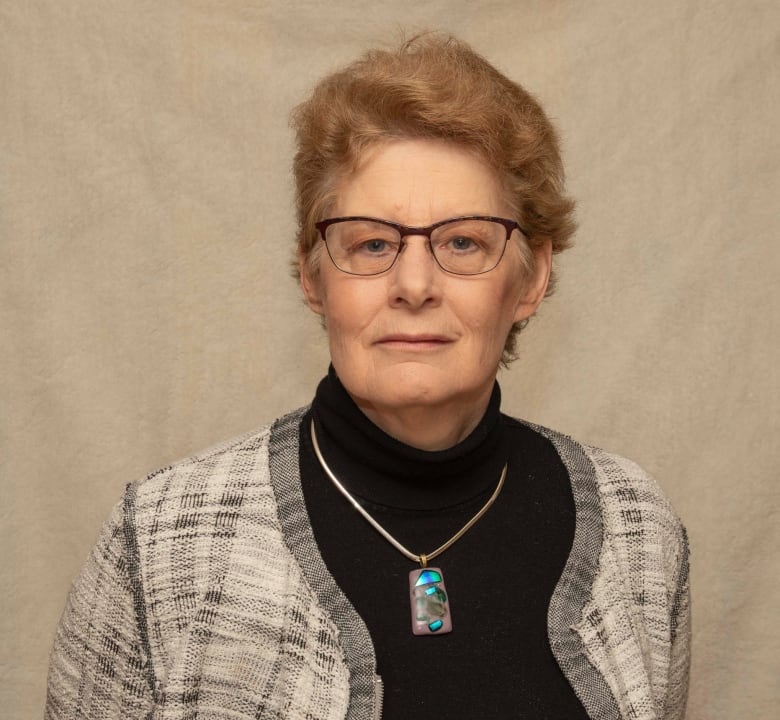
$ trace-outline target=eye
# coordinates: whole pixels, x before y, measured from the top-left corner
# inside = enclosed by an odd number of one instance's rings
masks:
[[[374,222],[359,220],[347,220],[333,226],[333,231],[330,237],[343,254],[355,257],[370,258],[385,257],[396,252],[401,239],[393,228]]]
[[[398,248],[398,242],[380,237],[369,237],[369,238],[355,241],[349,250],[350,254],[362,256],[380,257],[395,254]]]
[[[463,252],[476,249],[477,245],[474,239],[463,235],[459,235],[448,240],[448,244],[453,251],[459,252]]]
[[[497,240],[498,234],[496,228],[502,227],[481,218],[473,219],[458,219],[442,224],[436,231],[434,239],[436,252],[447,255],[452,258],[477,256],[490,253]]]
[[[440,239],[438,246],[438,250],[453,255],[467,255],[482,251],[484,246],[478,237],[461,233],[456,233]]]
[[[374,238],[362,241],[356,245],[353,249],[354,252],[361,252],[369,254],[379,254],[393,250],[391,249],[389,241],[379,238]]]

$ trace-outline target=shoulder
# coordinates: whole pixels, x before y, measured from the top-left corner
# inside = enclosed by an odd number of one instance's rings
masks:
[[[583,450],[593,465],[605,513],[615,526],[624,529],[634,526],[643,527],[649,523],[661,526],[673,534],[680,535],[684,532],[681,522],[670,501],[654,478],[634,461],[624,457],[593,446],[583,445]]]
[[[348,695],[348,682],[335,632],[297,563],[280,518],[280,508],[272,476],[275,456],[295,461],[295,440],[303,411],[296,411],[266,426],[183,459],[128,486],[124,502],[123,529],[133,605],[145,656],[149,659],[151,684],[175,713],[190,701],[180,687],[192,679],[192,668],[196,668],[205,695],[221,692],[238,676],[250,679],[235,691],[249,707],[268,702],[281,703],[313,686],[333,703]],[[296,682],[278,684],[274,679],[286,671]],[[289,632],[300,634],[301,643],[287,643]],[[335,682],[318,667],[320,663],[338,676]],[[291,618],[300,625],[292,629],[279,618]]]
[[[577,513],[577,534],[572,556],[581,559],[587,556],[590,572],[597,573],[597,567],[604,571],[610,566],[622,575],[663,577],[669,593],[673,593],[687,581],[689,549],[686,530],[668,498],[654,478],[635,462],[620,455],[583,443],[555,430],[518,420],[523,425],[547,439],[557,453],[568,473]]]
[[[140,626],[157,629],[157,639],[149,635],[150,649],[164,666],[170,653],[175,653],[176,639],[206,606],[208,618],[224,609],[222,594],[227,588],[236,597],[259,596],[264,582],[266,592],[279,594],[279,577],[269,582],[258,577],[269,567],[280,568],[287,564],[286,544],[279,520],[276,500],[270,477],[269,456],[275,424],[270,424],[187,457],[128,485],[123,502],[122,531],[135,604],[140,610]]]
[[[203,486],[205,477],[217,484],[223,484],[228,474],[224,472],[240,458],[249,460],[253,457],[262,456],[267,445],[270,426],[266,426],[227,441],[222,442],[195,454],[186,457],[152,472],[143,478],[131,484],[132,492],[139,498],[167,496]]]
[[[647,522],[661,525],[673,533],[682,535],[684,531],[680,520],[666,495],[653,477],[634,461],[603,449],[580,442],[567,435],[545,427],[517,420],[521,424],[547,439],[552,445],[569,473],[573,489],[587,490],[596,493],[604,518],[606,531],[616,525],[624,529],[626,525]]]
[[[180,517],[178,522],[186,524],[200,516],[198,512],[213,503],[239,508],[248,494],[256,494],[269,484],[268,469],[269,455],[280,442],[277,427],[287,428],[289,436],[296,428],[306,408],[302,408],[279,418],[272,423],[217,444],[152,472],[143,478],[128,485],[125,498],[125,510],[131,504],[135,516],[150,514],[159,518],[165,511],[176,510]]]
[[[278,558],[284,555],[284,534],[280,523],[278,503],[271,476],[272,455],[279,442],[276,428],[280,425],[289,428],[288,435],[293,437],[302,412],[296,411],[270,424],[219,444],[169,465],[127,486],[123,502],[122,533],[127,550],[131,572],[141,593],[148,594],[153,587],[166,587],[174,577],[194,587],[203,585],[212,574],[227,572],[226,560],[231,553],[236,557],[250,557],[259,546],[270,556]],[[293,453],[288,451],[287,456],[297,461]],[[217,545],[220,553],[212,552]]]

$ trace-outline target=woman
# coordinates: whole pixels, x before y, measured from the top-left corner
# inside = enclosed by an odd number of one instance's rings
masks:
[[[551,288],[552,256],[566,247],[573,228],[555,133],[537,102],[462,43],[427,34],[392,52],[374,52],[322,81],[293,117],[299,145],[295,161],[299,228],[296,269],[308,304],[327,329],[332,365],[310,405],[261,430],[171,466],[127,488],[71,594],[56,638],[50,673],[47,717],[402,718],[412,717],[680,718],[684,715],[689,651],[687,548],[684,530],[658,488],[634,463],[501,414],[496,370],[512,360],[516,336]]]

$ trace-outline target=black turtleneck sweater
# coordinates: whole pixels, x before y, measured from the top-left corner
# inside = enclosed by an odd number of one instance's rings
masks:
[[[546,618],[550,599],[568,556],[574,536],[575,512],[568,474],[550,442],[526,426],[500,413],[500,392],[496,384],[483,420],[465,440],[450,449],[431,453],[397,442],[368,420],[351,399],[332,370],[319,385],[311,410],[301,423],[300,464],[304,496],[316,540],[327,568],[366,624],[373,641],[385,690],[383,719],[398,720],[433,715],[443,718],[522,718],[575,720],[588,717],[556,662],[548,644]],[[408,572],[417,567],[382,538],[331,484],[313,453],[309,426],[313,417],[322,455],[343,484],[388,532],[415,554],[428,553],[450,538],[483,506],[496,487],[504,462],[509,467],[503,490],[484,517],[455,544],[429,564],[441,567],[450,601],[453,632],[438,636],[412,635],[408,591]]]

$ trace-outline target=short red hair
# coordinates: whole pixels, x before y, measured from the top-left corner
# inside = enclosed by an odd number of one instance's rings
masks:
[[[338,181],[357,167],[367,150],[387,140],[411,138],[445,140],[475,151],[497,174],[516,219],[530,236],[526,242],[531,250],[549,240],[554,254],[568,248],[575,225],[572,217],[574,204],[564,193],[564,174],[557,134],[538,102],[524,88],[508,79],[461,40],[436,33],[424,33],[402,43],[398,50],[371,50],[356,61],[318,82],[310,97],[293,111],[292,122],[298,144],[293,166],[297,205],[297,257],[314,277],[317,271],[319,237],[314,224],[328,215]],[[521,327],[520,323],[509,332],[503,360],[507,363],[514,355],[515,338]]]

